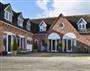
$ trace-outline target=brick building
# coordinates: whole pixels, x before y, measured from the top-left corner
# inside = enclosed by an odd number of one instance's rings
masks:
[[[90,52],[90,14],[86,15],[69,16],[63,16],[61,13],[58,17],[46,18],[34,19],[30,20],[29,18],[24,18],[22,13],[21,12],[17,13],[16,12],[12,10],[12,8],[10,4],[4,4],[0,3],[0,54],[3,50],[4,51],[8,53],[11,53],[12,47],[12,41],[15,39],[17,39],[18,45],[19,47],[17,48],[21,51],[27,52],[28,51],[32,51],[33,49],[33,44],[36,43],[37,48],[39,51],[56,52]]]

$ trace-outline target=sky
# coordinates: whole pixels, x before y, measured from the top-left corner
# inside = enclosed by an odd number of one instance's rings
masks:
[[[55,17],[59,16],[60,12],[61,13],[65,16],[76,15],[86,14],[90,14],[90,0],[0,0],[0,2],[4,3],[7,4],[5,3],[10,3],[11,5],[13,10],[17,12],[22,12],[23,16],[26,18],[34,19],[35,18],[40,18],[51,17]]]

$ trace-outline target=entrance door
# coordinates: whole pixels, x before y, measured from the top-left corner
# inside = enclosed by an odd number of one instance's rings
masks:
[[[5,52],[10,53],[11,51],[11,39],[12,41],[11,35],[5,34],[4,32],[3,37],[3,44],[5,51]]]
[[[49,51],[51,51],[51,40],[49,38]]]
[[[25,38],[19,37],[18,42],[19,42],[19,46],[21,51],[25,51],[26,49],[26,43]]]
[[[66,52],[67,44],[66,39],[64,39],[64,45],[65,43],[64,52]]]
[[[55,45],[55,40],[52,40],[52,50],[50,51],[55,52],[55,48],[56,50]]]
[[[58,51],[56,50],[57,48],[55,45],[55,40],[53,40],[49,39],[49,51],[54,52]]]
[[[64,39],[64,52],[72,52],[72,40],[70,39]]]
[[[8,52],[11,52],[11,35],[8,35]]]
[[[67,42],[67,52],[72,52],[72,48],[71,43],[72,45],[71,39],[68,39]]]

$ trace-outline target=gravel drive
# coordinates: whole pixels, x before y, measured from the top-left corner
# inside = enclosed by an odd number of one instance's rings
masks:
[[[42,55],[42,52],[40,57],[40,54],[31,54],[27,56],[0,56],[0,71],[90,71],[90,56],[88,55],[89,56],[85,55],[81,54],[82,55],[75,54],[77,55],[71,54],[73,55],[69,54],[64,55],[66,54],[53,54],[53,53],[51,54],[47,53],[43,53]],[[36,55],[37,57],[34,56]],[[54,56],[51,56],[52,55]]]

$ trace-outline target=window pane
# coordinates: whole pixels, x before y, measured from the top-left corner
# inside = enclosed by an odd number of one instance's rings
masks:
[[[82,25],[83,30],[84,29],[84,25]]]
[[[80,23],[79,28],[81,28],[81,24]]]

